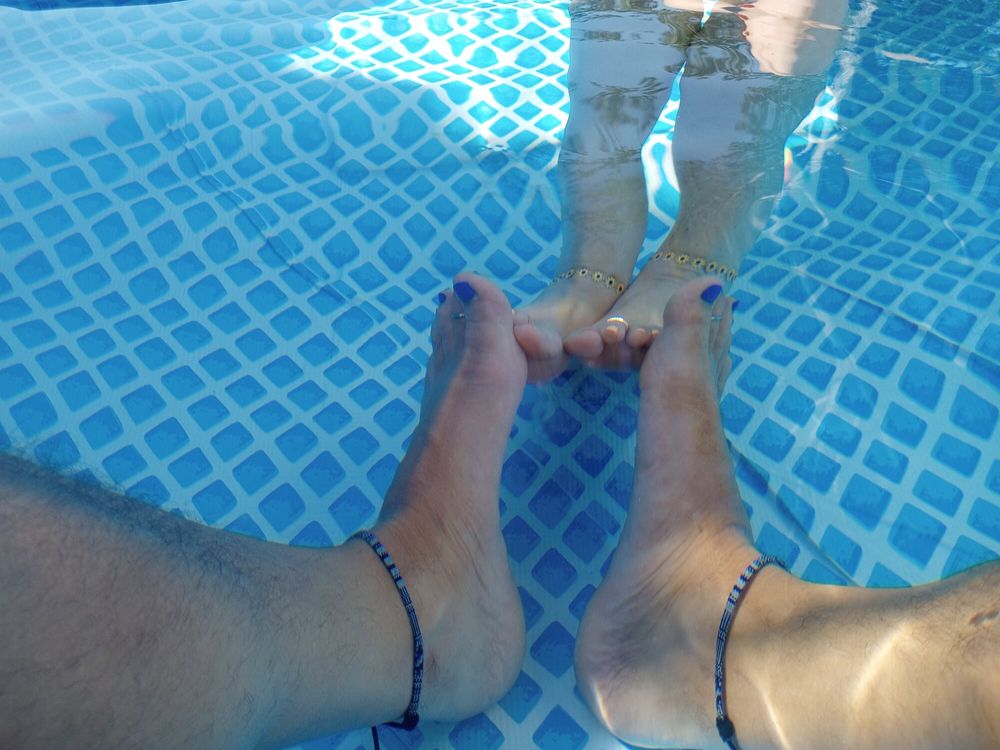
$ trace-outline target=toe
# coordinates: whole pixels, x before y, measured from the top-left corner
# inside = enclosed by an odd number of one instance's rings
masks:
[[[513,318],[510,304],[503,292],[495,285],[482,277],[471,274],[464,273],[457,276],[454,283],[454,296],[459,298],[469,321],[477,325],[481,323],[509,327]]]
[[[652,331],[642,327],[630,328],[625,337],[625,343],[630,347],[634,349],[640,349],[648,346],[653,341]]]
[[[605,345],[612,346],[620,343],[624,341],[630,326],[627,321],[620,317],[613,317],[605,320],[603,325],[599,327],[601,337]]]
[[[491,349],[500,346],[505,346],[513,336],[513,316],[511,307],[506,297],[500,289],[484,278],[470,274],[462,274],[455,278],[453,293],[449,297],[456,307],[454,312],[465,317],[459,319],[464,325],[460,330],[464,332],[466,344],[470,344],[474,341]]]
[[[468,356],[463,359],[482,363],[489,363],[520,372],[526,369],[526,358],[515,337],[512,310],[509,302],[503,292],[495,285],[484,278],[471,274],[461,274],[455,278],[453,293],[448,300],[457,306],[454,312],[462,315],[456,328],[463,341]]]
[[[461,320],[454,317],[463,311],[461,303],[452,292],[448,291],[440,294],[435,300],[438,306],[431,332],[432,343],[434,351],[444,355],[454,350],[462,337]]]
[[[711,326],[710,345],[710,352],[714,362],[718,364],[723,356],[728,352],[731,340],[732,323],[733,319],[732,310],[732,301],[728,298],[720,297],[713,315],[718,315],[720,319]]]
[[[712,310],[721,295],[722,288],[720,280],[711,277],[704,277],[689,282],[677,290],[666,307],[663,317],[664,327],[650,348],[646,363],[653,362],[651,366],[642,368],[642,378],[650,385],[668,372],[684,373],[694,382],[707,382],[714,385],[716,373],[711,372],[711,352],[709,348],[712,327],[716,327],[711,322]]]
[[[728,353],[721,358],[717,371],[717,395],[721,397],[728,379],[732,371],[732,360]]]
[[[600,332],[594,327],[588,327],[571,333],[564,341],[564,350],[568,355],[584,360],[596,360],[604,352],[605,344]]]
[[[672,296],[664,312],[664,329],[693,327],[707,336],[709,330],[708,323],[711,317],[715,303],[722,293],[722,280],[715,277],[703,277],[687,283]]]
[[[528,321],[520,322],[515,316],[514,329],[514,336],[528,361],[528,380],[534,384],[556,378],[566,367],[568,359],[563,348],[563,341],[557,329],[550,325]]]

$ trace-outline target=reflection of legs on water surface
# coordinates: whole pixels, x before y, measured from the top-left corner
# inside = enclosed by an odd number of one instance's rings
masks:
[[[569,80],[570,114],[559,159],[559,174],[562,196],[563,245],[556,276],[575,268],[589,268],[628,284],[644,235],[648,215],[647,190],[639,153],[665,105],[675,76],[683,61],[683,51],[697,29],[701,13],[649,8],[616,10],[640,3],[575,2],[570,3],[571,27]],[[568,333],[599,320],[616,301],[619,293],[605,284],[595,284],[590,275],[554,282],[535,300],[517,311],[515,332],[529,359],[530,380],[546,380],[559,374],[568,363],[562,344]]]
[[[393,581],[368,546],[356,540],[328,550],[292,548],[206,528],[90,485],[80,486],[18,459],[0,455],[0,747],[276,748],[346,729],[399,719],[410,700],[414,657],[409,622]],[[438,311],[419,425],[389,493],[376,531],[406,580],[423,634],[426,664],[419,714],[426,719],[460,720],[496,702],[515,680],[523,657],[523,617],[499,529],[498,494],[500,467],[526,375],[526,362],[513,337],[510,306],[498,288],[476,277],[465,277]]]
[[[629,514],[608,573],[589,604],[577,639],[576,672],[583,696],[599,720],[619,738],[642,747],[722,747],[716,728],[714,673],[716,638],[725,601],[745,566],[756,557],[721,425],[717,401],[728,367],[730,312],[725,296],[717,298],[713,310],[724,317],[718,325],[710,322],[712,307],[700,298],[704,290],[719,281],[704,279],[683,285],[673,296],[662,319],[663,331],[651,347],[640,372],[641,395],[635,483]],[[1000,682],[994,675],[1000,659],[1000,566],[995,563],[933,585],[911,589],[877,590],[807,584],[774,567],[763,569],[743,596],[730,636],[725,665],[727,705],[741,748],[996,748],[1000,742]]]

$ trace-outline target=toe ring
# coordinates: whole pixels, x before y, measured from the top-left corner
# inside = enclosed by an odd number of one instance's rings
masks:
[[[714,322],[721,321],[723,317],[722,315],[712,315],[710,319]]]
[[[454,320],[462,320],[466,319],[466,314],[461,312],[451,313],[451,318]]]

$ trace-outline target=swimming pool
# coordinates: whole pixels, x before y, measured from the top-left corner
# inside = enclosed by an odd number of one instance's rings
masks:
[[[116,484],[136,496],[201,522],[281,543],[329,546],[372,521],[416,418],[435,295],[459,269],[497,278],[515,301],[529,299],[550,279],[561,236],[553,173],[568,102],[564,83],[568,24],[565,6],[546,2],[183,2],[36,13],[1,7],[0,123],[0,447],[29,445],[39,460]],[[933,580],[1000,554],[1000,451],[997,434],[1000,381],[1000,89],[1000,32],[993,3],[855,3],[851,30],[819,105],[789,144],[786,193],[735,287],[743,308],[734,340],[735,367],[722,406],[758,543],[810,579],[896,586]],[[572,646],[580,615],[614,547],[628,501],[636,412],[634,377],[576,370],[525,397],[505,465],[501,498],[504,530],[528,625],[528,656],[516,686],[497,707],[455,726],[423,726],[413,735],[386,732],[387,748],[608,748],[620,746],[600,729],[573,691]],[[677,200],[664,162],[675,98],[646,150],[653,198],[648,251],[662,238]],[[360,733],[311,743],[307,747],[369,747]]]

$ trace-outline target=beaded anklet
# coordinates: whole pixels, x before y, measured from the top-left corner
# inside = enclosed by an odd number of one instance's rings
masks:
[[[715,685],[717,718],[716,724],[721,740],[732,750],[740,750],[735,737],[735,727],[726,713],[724,659],[728,637],[740,597],[752,579],[760,570],[768,565],[774,564],[784,569],[784,565],[777,557],[761,555],[747,566],[728,598],[718,631],[715,670]]]
[[[388,552],[372,531],[366,530],[355,533],[351,538],[363,541],[369,545],[389,572],[400,596],[407,614],[413,637],[414,656],[411,700],[400,722],[388,722],[389,726],[409,730],[415,729],[419,721],[418,709],[422,688],[424,660],[424,654],[422,634],[417,619],[413,603],[400,571]],[[374,750],[380,750],[377,728],[371,727]]]
[[[559,274],[553,279],[553,283],[562,280],[568,280],[574,278],[588,278],[595,283],[601,285],[605,286],[610,290],[615,290],[619,296],[624,292],[627,285],[614,276],[585,266],[571,268],[565,272]]]
[[[705,258],[684,253],[677,253],[670,251],[658,251],[651,260],[660,260],[669,261],[681,266],[690,266],[695,269],[707,273],[721,276],[729,281],[735,280],[738,275],[738,270],[717,262]]]

